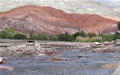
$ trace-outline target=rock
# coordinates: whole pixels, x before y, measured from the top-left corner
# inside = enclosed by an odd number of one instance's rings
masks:
[[[23,51],[18,55],[21,56],[31,56],[35,54],[35,51],[29,50],[25,50]]]
[[[105,49],[104,48],[103,53],[115,53],[117,51],[110,49]]]
[[[53,57],[48,59],[51,61],[68,61],[68,59],[66,58],[57,57]]]
[[[27,43],[34,43],[36,41],[32,40],[27,40]]]
[[[45,56],[45,54],[39,53],[38,56]]]
[[[82,58],[84,56],[78,56],[78,58]]]
[[[93,50],[91,51],[95,53],[96,51],[97,50]]]
[[[0,66],[0,70],[6,70],[13,71],[14,69],[14,68],[7,66]]]
[[[58,53],[54,51],[49,51],[48,50],[44,51],[44,54],[47,55],[58,54]]]
[[[111,43],[106,41],[102,44],[106,45],[110,45]]]
[[[0,64],[3,64],[3,57],[0,57]]]
[[[96,45],[101,45],[101,43],[97,42],[93,43]]]
[[[115,32],[118,34],[120,34],[120,31]]]
[[[120,41],[116,41],[115,46],[120,46]]]
[[[42,50],[41,49],[41,47],[39,43],[35,42],[34,45],[34,49],[38,51]]]
[[[117,68],[119,64],[105,64],[101,66],[104,68],[109,69],[113,69]]]

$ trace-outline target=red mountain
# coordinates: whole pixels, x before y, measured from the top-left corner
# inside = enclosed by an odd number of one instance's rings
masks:
[[[0,14],[0,28],[5,28],[3,27],[9,26],[17,30],[24,31],[24,32],[28,32],[32,31],[36,33],[40,33],[42,32],[50,34],[57,34],[67,32],[70,34],[81,31],[80,30],[80,29],[84,30],[87,33],[96,33],[96,34],[100,33],[105,32],[105,30],[110,28],[114,25],[115,32],[117,29],[117,25],[115,25],[118,22],[115,20],[114,20],[97,15],[81,14],[69,14],[64,12],[60,10],[49,7],[43,7],[28,5],[29,6],[25,6],[19,7],[14,9]]]

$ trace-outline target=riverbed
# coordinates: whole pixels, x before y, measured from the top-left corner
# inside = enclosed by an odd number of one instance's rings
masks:
[[[119,64],[120,58],[120,54],[118,53],[106,53],[92,52],[81,50],[80,48],[78,49],[60,50],[56,51],[59,53],[54,55],[36,56],[25,56],[21,57],[17,56],[15,57],[12,56],[7,58],[9,59],[5,61],[5,64],[1,64],[7,66],[14,68],[14,70],[12,71],[4,70],[0,70],[0,75],[110,75],[115,71]],[[49,59],[54,57],[61,58],[69,59],[65,61],[63,60],[64,61],[52,60]]]

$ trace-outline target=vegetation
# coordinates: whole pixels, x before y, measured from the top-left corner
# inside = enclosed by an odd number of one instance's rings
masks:
[[[102,37],[91,37],[93,38],[88,37],[84,37],[78,36],[75,41],[76,42],[102,42]]]
[[[75,41],[76,37],[80,36],[85,37],[86,37],[86,35],[83,31],[81,32],[76,32],[76,33],[72,35]]]
[[[117,23],[117,24],[120,31],[120,22]]]
[[[22,33],[23,32],[18,32],[13,29],[9,28],[5,28],[5,29],[0,31],[0,38],[3,39],[26,39],[27,38],[26,34]]]
[[[27,36],[23,33],[17,32],[16,34],[15,32],[14,39],[27,39]]]
[[[78,32],[72,35],[70,35],[66,32],[67,33],[57,35],[55,36],[51,36],[45,33],[43,34],[33,35],[33,34],[31,31],[28,38],[27,35],[24,33],[15,31],[15,30],[10,28],[6,28],[0,31],[0,38],[3,39],[24,39],[39,40],[45,40],[60,41],[68,41],[83,42],[99,42],[110,41],[120,39],[120,34],[118,33],[117,33],[113,35],[101,35],[97,36],[94,34],[87,34],[89,35],[85,34],[82,30],[82,32]]]
[[[67,33],[63,34],[58,35],[58,40],[61,41],[72,41],[74,39],[72,35],[70,35]]]

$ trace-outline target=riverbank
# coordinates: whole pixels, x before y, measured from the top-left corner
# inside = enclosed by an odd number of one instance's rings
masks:
[[[119,64],[120,59],[119,51],[120,53],[120,41],[118,40],[110,42],[105,42],[101,43],[97,42],[88,43],[76,42],[69,42],[51,41],[42,41],[24,40],[0,40],[0,57],[4,58],[3,59],[3,63],[0,66],[0,75],[29,75],[41,75],[39,74],[46,75],[88,75],[111,75],[117,68]]]
[[[28,40],[30,41],[26,40],[0,40],[0,55],[1,57],[16,56],[39,56],[47,54],[52,54],[52,52],[55,53],[56,51],[56,54],[58,50],[64,50],[79,49],[85,51],[95,52],[108,53],[115,53],[120,52],[120,40],[118,40],[110,42],[105,42],[101,43],[97,42],[88,43],[76,42],[68,42],[52,41],[38,41]]]

